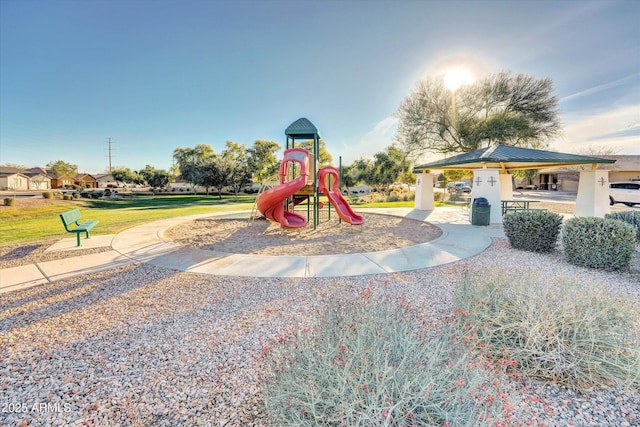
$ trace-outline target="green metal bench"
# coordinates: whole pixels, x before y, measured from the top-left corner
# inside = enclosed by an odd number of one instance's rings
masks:
[[[72,233],[76,233],[77,239],[77,246],[81,246],[81,239],[80,234],[85,232],[86,238],[89,238],[89,231],[100,221],[94,220],[90,220],[80,223],[81,217],[80,211],[77,208],[60,214],[60,217],[67,232]]]

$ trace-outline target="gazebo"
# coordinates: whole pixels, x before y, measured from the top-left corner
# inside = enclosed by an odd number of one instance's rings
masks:
[[[577,216],[596,216],[601,217],[610,212],[607,170],[596,169],[598,164],[612,164],[616,160],[595,157],[500,145],[488,147],[457,155],[437,161],[416,166],[413,171],[418,174],[416,191],[415,208],[422,210],[432,210],[434,206],[433,188],[434,178],[433,170],[451,170],[468,169],[473,170],[473,198],[485,197],[493,207],[499,207],[501,200],[511,199],[513,190],[512,177],[507,171],[567,166],[591,165],[590,169],[581,170],[580,174],[576,206],[574,213]],[[502,209],[491,208],[490,223],[502,223]]]

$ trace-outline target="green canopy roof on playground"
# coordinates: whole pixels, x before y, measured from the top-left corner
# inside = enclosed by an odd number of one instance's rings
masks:
[[[295,139],[319,139],[320,136],[316,127],[308,119],[303,117],[304,118],[300,118],[288,126],[285,131],[285,135],[290,138]]]
[[[606,163],[613,164],[615,160],[596,157],[563,153],[518,147],[498,145],[488,147],[457,155],[440,160],[420,165],[414,167],[413,172],[421,172],[433,169],[443,170],[496,168],[505,171],[509,170],[540,169],[550,167],[573,166],[591,164],[594,168],[596,164]]]

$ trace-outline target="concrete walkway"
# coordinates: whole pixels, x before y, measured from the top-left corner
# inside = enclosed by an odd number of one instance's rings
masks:
[[[421,211],[409,208],[390,208],[386,209],[368,209],[364,212],[392,215],[430,222],[444,231],[439,238],[426,243],[392,250],[354,254],[315,256],[269,256],[223,253],[182,246],[164,238],[164,231],[172,226],[191,220],[208,217],[245,218],[250,214],[246,211],[225,212],[187,216],[156,221],[129,229],[115,235],[97,236],[82,240],[82,249],[100,247],[111,247],[110,251],[0,270],[0,293],[11,291],[67,278],[106,270],[135,262],[143,262],[169,269],[215,275],[262,277],[329,277],[389,273],[415,270],[453,262],[478,254],[488,247],[493,236],[504,236],[501,224],[483,227],[469,225],[468,213],[457,208],[438,208],[432,211]],[[67,238],[55,244],[46,251],[76,250],[75,238]]]

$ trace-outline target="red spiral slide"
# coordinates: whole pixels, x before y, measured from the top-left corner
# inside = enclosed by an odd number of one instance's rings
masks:
[[[329,199],[341,219],[346,222],[353,225],[362,225],[364,221],[362,216],[355,213],[341,194],[339,188],[339,172],[335,167],[329,166],[321,168],[318,172],[319,184],[319,188]],[[332,185],[328,186],[327,183],[327,178],[331,179],[333,176]]]
[[[258,210],[267,218],[273,221],[280,223],[282,227],[291,228],[300,228],[306,226],[307,222],[306,218],[296,213],[285,211],[284,206],[284,201],[304,187],[307,182],[309,174],[309,152],[301,148],[293,148],[285,151],[283,160],[280,166],[280,185],[266,191],[258,196],[256,201]],[[300,176],[290,181],[286,182],[287,170],[290,161],[300,164]]]

